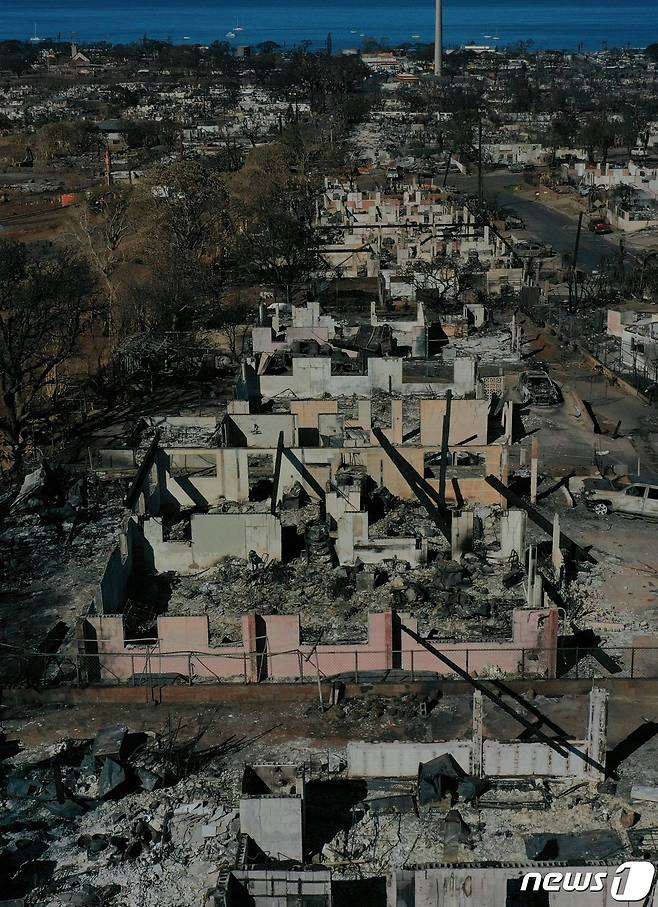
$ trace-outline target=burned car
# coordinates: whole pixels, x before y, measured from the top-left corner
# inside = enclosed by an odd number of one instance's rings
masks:
[[[519,381],[519,390],[522,402],[537,406],[557,406],[563,402],[563,396],[560,388],[543,370],[523,372]]]
[[[626,482],[614,481],[607,479],[586,479],[583,485],[583,499],[586,505],[597,514],[603,516],[611,512],[617,512],[652,519],[658,519],[658,479],[644,480],[638,477],[628,477]]]

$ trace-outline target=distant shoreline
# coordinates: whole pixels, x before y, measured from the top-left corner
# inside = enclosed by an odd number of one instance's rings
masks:
[[[256,42],[228,40],[220,37],[211,41],[177,40],[147,34],[132,40],[121,41],[99,38],[84,39],[76,36],[74,41],[80,48],[93,49],[124,47],[140,47],[150,44],[207,49],[215,43],[224,44],[231,48],[248,47],[258,51],[264,45],[273,44],[272,52],[292,52],[303,48],[315,53],[326,49],[326,41],[312,41],[303,37],[296,41],[280,42],[265,38]],[[581,42],[576,46],[553,47],[540,45],[529,38],[516,40],[506,44],[488,45],[484,42],[468,42],[454,43],[444,42],[444,51],[448,53],[475,46],[492,50],[509,51],[521,45],[527,45],[526,52],[583,53],[618,53],[624,51],[643,52],[651,41],[635,46],[610,44],[604,48],[589,48],[586,42]],[[386,51],[432,47],[434,42],[421,40],[415,41],[387,42],[369,35],[359,44],[342,46],[332,38],[334,44],[333,55],[350,50],[367,53],[373,52],[370,48],[364,49],[364,41],[378,41],[381,50]],[[0,42],[14,42],[31,47],[42,48],[72,43],[62,33],[51,36],[39,37],[38,40],[22,37],[0,35]]]
[[[4,0],[0,7],[0,40],[16,40],[69,41],[73,37],[81,46],[102,43],[137,44],[143,37],[176,45],[203,45],[226,41],[233,47],[273,41],[288,50],[308,40],[311,50],[322,49],[330,32],[334,51],[360,49],[365,38],[373,38],[389,46],[433,43],[434,0],[324,0],[219,0],[117,0]],[[531,40],[534,50],[574,51],[580,47],[589,52],[618,48],[641,48],[658,39],[658,3],[654,0],[628,0],[621,11],[617,0],[444,0],[444,46],[453,47],[474,43],[505,47]]]

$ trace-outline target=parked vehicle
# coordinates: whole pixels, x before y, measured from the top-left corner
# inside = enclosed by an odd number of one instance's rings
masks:
[[[515,229],[526,230],[526,224],[524,220],[520,217],[516,216],[508,216],[505,220],[505,229],[508,230]]]
[[[586,505],[597,514],[603,516],[611,512],[625,513],[650,519],[658,519],[658,480],[643,480],[639,477],[628,477],[632,479],[631,484],[624,484],[606,479],[589,479],[584,481],[583,494]]]
[[[589,222],[588,227],[590,231],[598,235],[604,235],[614,232],[613,228],[607,221],[601,220],[593,220]]]
[[[557,406],[563,402],[563,396],[560,387],[543,371],[529,371],[522,374],[519,381],[519,390],[523,402],[536,406]]]

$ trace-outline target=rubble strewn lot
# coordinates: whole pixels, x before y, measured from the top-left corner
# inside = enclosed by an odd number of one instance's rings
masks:
[[[426,718],[420,714],[423,695],[355,698],[321,712],[318,702],[275,704],[270,708],[221,706],[209,711],[182,706],[160,715],[143,706],[128,724],[104,726],[97,710],[78,706],[62,711],[42,711],[35,727],[16,708],[4,709],[0,769],[0,861],[6,898],[26,898],[25,904],[52,907],[97,905],[196,907],[215,886],[220,875],[240,864],[239,806],[243,765],[258,762],[305,764],[309,863],[330,867],[336,881],[377,876],[397,866],[441,862],[446,858],[445,819],[450,807],[460,813],[465,838],[456,851],[460,864],[494,860],[523,862],[555,841],[596,859],[606,852],[613,861],[654,856],[651,831],[658,822],[658,804],[630,797],[633,783],[656,784],[655,739],[619,765],[619,779],[595,788],[572,779],[492,779],[474,802],[449,797],[440,804],[421,805],[415,780],[359,780],[346,777],[345,743],[349,740],[441,740],[470,733],[470,697],[442,697],[431,702]],[[532,704],[573,734],[582,732],[584,700],[570,697],[548,698],[538,695]],[[617,753],[634,721],[623,696],[611,700],[611,754]],[[487,716],[487,736],[498,737],[515,733],[493,708]],[[656,715],[653,693],[644,705],[648,715]],[[108,704],[108,716],[121,710]]]
[[[383,538],[418,534],[428,537],[436,556],[429,566],[411,570],[405,562],[388,561],[375,568],[326,567],[309,560],[305,553],[285,564],[272,564],[256,569],[239,559],[227,558],[216,568],[191,577],[179,576],[174,579],[166,613],[172,615],[207,613],[211,638],[216,643],[233,641],[239,637],[241,616],[252,610],[262,614],[302,614],[302,639],[309,643],[363,643],[367,638],[366,617],[368,613],[395,609],[412,611],[424,633],[440,634],[441,638],[454,641],[505,638],[511,634],[511,609],[523,604],[523,591],[504,589],[501,572],[474,556],[462,565],[452,562],[445,541],[420,505],[400,502],[372,527],[372,538]],[[294,514],[300,524],[316,518],[313,507]]]
[[[47,644],[59,645],[65,636],[72,635],[75,623],[91,602],[108,553],[113,544],[122,515],[124,489],[121,484],[100,482],[93,474],[74,475],[48,467],[50,477],[47,485],[45,477],[25,501],[14,504],[17,488],[0,502],[0,642],[23,650],[48,651]]]
[[[34,47],[26,74],[16,73],[0,95],[21,131],[0,137],[6,168],[3,226],[13,236],[81,228],[109,287],[108,321],[65,404],[54,373],[52,417],[26,439],[29,468],[0,494],[0,894],[0,907],[376,907],[440,907],[462,871],[469,876],[454,901],[478,907],[477,873],[486,873],[486,907],[531,906],[516,894],[523,870],[658,860],[658,435],[656,431],[655,262],[638,263],[601,234],[625,229],[620,180],[654,193],[658,168],[628,160],[632,149],[604,148],[605,168],[590,164],[599,149],[574,147],[600,132],[631,146],[646,126],[645,162],[658,136],[646,98],[655,82],[655,53],[549,54],[481,48],[450,53],[440,93],[421,54],[410,51],[317,56],[262,46],[240,56],[220,45],[179,48],[146,40],[129,55],[103,44],[86,54]],[[97,122],[69,161],[43,160],[50,130],[39,86],[51,84],[58,116],[93,122],[121,107],[122,120]],[[589,108],[582,130],[555,120],[555,85],[574,111]],[[194,285],[176,250],[198,215]],[[299,248],[277,248],[280,230],[298,210]],[[615,221],[580,223],[574,261],[570,218],[586,211]],[[102,178],[106,188],[87,208],[81,192]],[[593,83],[624,109],[600,111]],[[96,142],[108,145],[103,174],[97,173]],[[518,212],[487,193],[493,187],[520,205]],[[222,193],[204,210],[205,192],[222,181]],[[469,148],[479,134],[479,162],[479,178]],[[152,220],[122,202],[134,195]],[[652,248],[644,229],[631,246]],[[422,877],[437,884],[423,901]],[[341,123],[362,118],[347,137]],[[494,904],[496,880],[507,890]]]

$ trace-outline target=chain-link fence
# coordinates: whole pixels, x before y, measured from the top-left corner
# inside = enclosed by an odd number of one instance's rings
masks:
[[[162,652],[156,647],[130,652],[52,654],[4,649],[0,654],[0,683],[5,686],[111,685],[148,686],[169,684],[256,683],[276,682],[304,684],[331,681],[354,683],[397,683],[460,679],[461,673],[426,650],[376,651],[363,647],[312,648],[308,650],[236,652]],[[600,647],[560,647],[553,649],[472,646],[441,649],[453,665],[477,679],[528,679],[555,678],[600,680],[614,677],[626,679],[658,679],[658,646]]]

